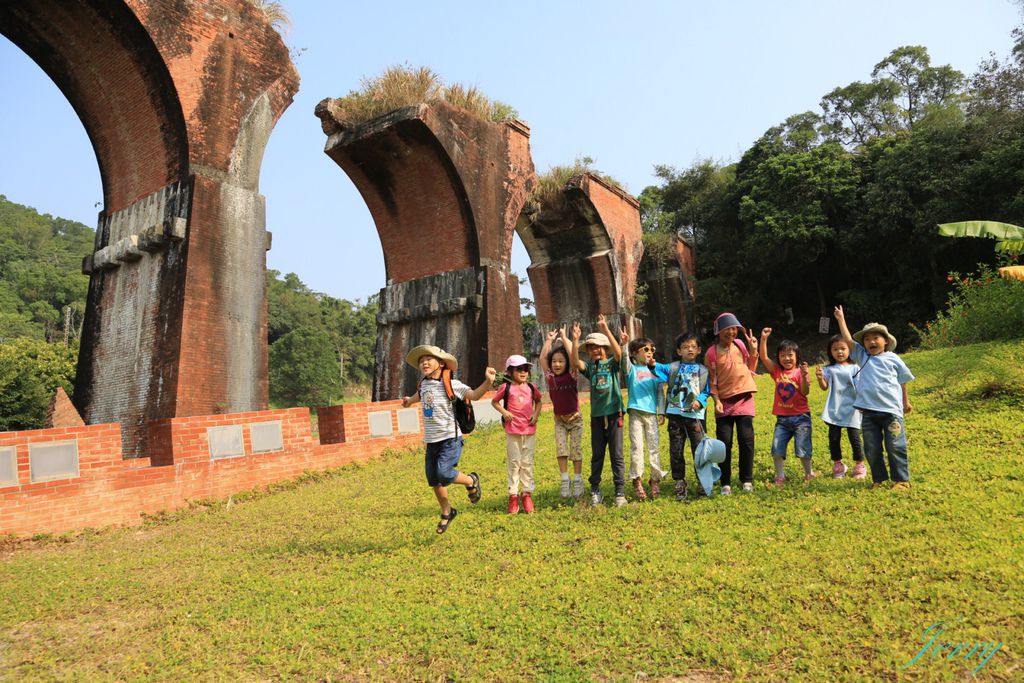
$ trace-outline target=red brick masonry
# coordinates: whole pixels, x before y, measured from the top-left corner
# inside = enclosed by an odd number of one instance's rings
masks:
[[[0,534],[58,533],[90,527],[141,523],[142,515],[183,507],[191,500],[218,498],[298,476],[307,470],[322,470],[376,457],[386,448],[416,445],[422,440],[420,411],[416,410],[418,430],[410,434],[399,434],[398,411],[402,408],[400,400],[322,408],[320,420],[321,442],[312,436],[309,410],[305,408],[174,418],[148,423],[148,458],[122,459],[120,424],[110,424],[0,433],[0,448],[16,446],[17,485],[0,485]],[[79,468],[78,477],[31,483],[28,444],[77,441]],[[243,424],[244,455],[213,460],[209,451],[207,427]],[[249,424],[280,420],[283,450],[253,454]],[[390,415],[392,436],[373,438],[369,431],[368,414],[383,411]]]

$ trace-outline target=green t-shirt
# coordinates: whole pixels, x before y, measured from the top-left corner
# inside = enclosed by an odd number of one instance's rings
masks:
[[[590,382],[591,417],[599,417],[619,414],[622,408],[620,384],[620,361],[614,358],[597,361],[585,360],[585,368],[582,373]]]

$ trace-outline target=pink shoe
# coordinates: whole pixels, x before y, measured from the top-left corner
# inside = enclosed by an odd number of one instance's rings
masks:
[[[812,480],[819,476],[817,472],[811,471],[811,472],[805,475],[804,477],[804,481],[807,482]]]
[[[840,479],[844,477],[848,469],[846,465],[841,461],[835,461],[833,466],[832,473],[832,477],[835,479]]]
[[[516,514],[519,512],[520,506],[519,496],[512,494],[509,496],[508,507],[508,514]]]
[[[774,481],[775,485],[780,487],[784,485],[785,481],[785,476],[781,475],[775,477]]]
[[[853,470],[853,479],[864,479],[866,476],[866,467],[864,461],[859,461],[855,463]]]
[[[521,494],[520,498],[522,510],[527,514],[532,514],[534,511],[534,505],[531,494],[530,492],[525,492]]]

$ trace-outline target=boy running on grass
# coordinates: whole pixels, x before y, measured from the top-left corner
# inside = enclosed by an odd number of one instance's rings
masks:
[[[449,504],[447,488],[450,484],[465,485],[471,503],[476,504],[481,498],[480,478],[476,473],[464,474],[455,469],[461,456],[463,442],[455,417],[453,401],[448,398],[442,373],[448,373],[452,390],[457,399],[477,400],[486,393],[497,373],[491,366],[485,369],[485,381],[474,390],[453,377],[459,365],[455,357],[436,346],[420,345],[411,350],[406,358],[406,363],[424,373],[417,394],[402,398],[403,408],[422,402],[423,408],[424,440],[426,444],[425,467],[427,482],[433,489],[441,510],[440,520],[436,530],[438,534],[444,533],[458,512]]]

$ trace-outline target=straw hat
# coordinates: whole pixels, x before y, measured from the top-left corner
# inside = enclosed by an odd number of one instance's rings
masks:
[[[605,334],[599,332],[589,333],[580,345],[581,349],[585,351],[590,345],[610,348],[611,346],[609,339]]]
[[[420,345],[413,348],[406,356],[406,362],[415,369],[419,370],[419,361],[422,356],[427,355],[435,357],[444,362],[445,366],[451,371],[454,376],[458,367],[458,362],[455,357],[438,347],[433,345]]]
[[[853,335],[853,339],[858,343],[862,343],[862,339],[865,334],[873,332],[882,335],[886,340],[885,352],[893,352],[897,345],[897,339],[890,333],[885,325],[873,322],[865,325],[863,329]]]

